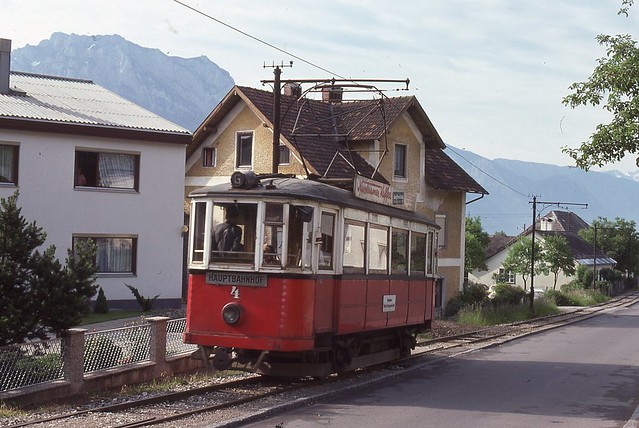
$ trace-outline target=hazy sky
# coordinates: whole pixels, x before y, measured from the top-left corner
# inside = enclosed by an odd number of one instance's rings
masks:
[[[292,0],[288,1],[182,0],[187,4],[253,37],[249,37],[189,9],[173,0],[0,0],[3,19],[0,37],[12,39],[14,48],[37,44],[57,31],[85,35],[118,34],[139,45],[158,49],[169,55],[185,57],[206,56],[231,74],[237,84],[261,88],[260,80],[273,78],[272,70],[262,65],[294,61],[293,68],[284,69],[283,78],[328,78],[332,77],[401,79],[410,78],[410,90],[387,95],[416,95],[446,144],[467,149],[489,158],[504,158],[571,166],[574,162],[560,151],[562,146],[579,146],[606,117],[599,109],[581,108],[572,110],[560,104],[570,84],[587,79],[604,51],[595,40],[597,34],[629,33],[639,37],[639,5],[634,7],[629,18],[617,15],[622,0],[418,0],[372,1],[343,0],[323,1]],[[637,169],[633,156],[620,164],[604,168],[628,171]],[[254,39],[260,39],[305,60],[295,59]]]

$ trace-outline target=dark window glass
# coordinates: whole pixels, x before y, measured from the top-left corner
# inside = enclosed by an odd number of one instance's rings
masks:
[[[282,164],[289,164],[290,162],[290,150],[287,146],[283,145],[279,145],[279,163]]]
[[[6,183],[17,184],[18,156],[18,145],[0,145],[0,183]]]
[[[406,178],[406,157],[407,147],[404,145],[395,144],[394,149],[394,176],[399,177]]]
[[[252,151],[253,133],[237,133],[236,150],[236,167],[250,167],[252,164]]]
[[[212,167],[216,166],[216,149],[214,148],[204,148],[203,151],[202,155],[203,165],[205,167]]]

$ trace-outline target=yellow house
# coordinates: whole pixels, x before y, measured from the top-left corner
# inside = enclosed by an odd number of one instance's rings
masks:
[[[258,174],[271,173],[292,174],[302,177],[313,178],[352,190],[355,176],[370,178],[391,186],[393,206],[425,214],[440,225],[437,302],[440,310],[448,299],[457,296],[463,285],[464,273],[465,206],[467,193],[487,194],[486,190],[468,175],[443,152],[445,145],[415,96],[345,101],[342,96],[349,89],[336,86],[324,87],[321,99],[312,99],[302,95],[300,84],[287,84],[281,97],[279,138],[274,138],[273,116],[274,108],[273,92],[235,85],[195,131],[193,141],[187,148],[185,197],[194,189],[228,181],[233,172],[250,170]],[[274,153],[280,155],[274,172]]]

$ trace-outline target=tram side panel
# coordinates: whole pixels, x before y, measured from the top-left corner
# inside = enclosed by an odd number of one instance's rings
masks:
[[[335,314],[336,334],[344,334],[355,333],[363,331],[365,327],[366,317],[366,305],[367,281],[364,279],[349,279],[340,280],[336,282],[336,297],[335,306],[337,313]]]
[[[409,324],[408,317],[408,310],[410,302],[409,284],[409,280],[389,280],[389,294],[384,309],[387,316],[387,326],[401,326]]]

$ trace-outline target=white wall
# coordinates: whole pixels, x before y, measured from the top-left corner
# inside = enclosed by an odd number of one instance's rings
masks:
[[[132,299],[132,295],[123,283],[137,287],[144,296],[149,297],[160,294],[160,299],[179,299],[181,295],[182,238],[185,146],[181,144],[132,141],[101,138],[0,130],[0,141],[19,142],[19,172],[18,179],[20,194],[18,202],[27,221],[35,220],[47,233],[46,245],[56,245],[58,257],[63,263],[74,233],[101,234],[133,234],[138,236],[137,263],[137,275],[100,275],[97,280],[109,300]],[[106,190],[74,189],[74,161],[76,147],[124,151],[140,154],[139,192],[122,192]],[[0,186],[0,197],[8,197],[16,188]]]

